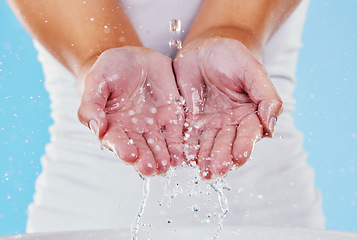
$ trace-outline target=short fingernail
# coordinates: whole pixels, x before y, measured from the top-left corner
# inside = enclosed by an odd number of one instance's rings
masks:
[[[272,135],[273,135],[274,130],[276,125],[277,120],[276,117],[271,117],[269,123],[269,129]]]
[[[97,137],[98,135],[99,127],[97,121],[93,119],[91,119],[89,123],[89,126],[90,128]]]

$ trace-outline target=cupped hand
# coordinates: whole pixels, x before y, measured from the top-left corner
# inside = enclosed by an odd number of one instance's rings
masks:
[[[185,99],[187,111],[185,126],[185,154],[188,161],[197,163],[200,169],[200,173],[203,178],[209,179],[214,176],[225,176],[233,165],[241,166],[248,160],[253,150],[255,143],[265,135],[272,136],[277,118],[282,108],[282,102],[275,89],[268,75],[262,66],[244,45],[237,40],[217,37],[200,40],[190,43],[181,50],[174,61],[174,69],[178,86],[181,94]]]
[[[105,147],[112,151],[121,159],[130,164],[143,176],[150,176],[154,174],[164,174],[170,167],[181,164],[183,157],[183,138],[182,134],[183,122],[183,109],[181,99],[178,92],[172,68],[172,59],[153,50],[139,47],[123,47],[105,51],[97,60],[83,81],[81,103],[78,112],[79,120],[93,131]]]

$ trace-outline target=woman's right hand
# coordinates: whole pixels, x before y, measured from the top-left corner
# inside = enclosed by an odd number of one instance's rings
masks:
[[[179,166],[183,159],[183,138],[182,131],[184,119],[182,101],[177,88],[172,68],[172,59],[153,50],[140,47],[121,47],[107,50],[103,52],[83,80],[81,102],[78,112],[78,117],[81,122],[92,130],[104,146],[115,153],[118,157],[127,163],[132,164],[141,176],[150,176],[156,174],[165,174],[171,166]]]

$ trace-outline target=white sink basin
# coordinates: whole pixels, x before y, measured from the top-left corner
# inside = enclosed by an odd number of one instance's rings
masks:
[[[322,240],[357,240],[357,232],[349,232],[305,229],[289,228],[254,227],[238,227],[236,228],[224,227],[219,234],[218,240],[229,240],[233,239],[244,240]],[[92,230],[68,232],[46,233],[39,233],[5,236],[0,237],[0,240],[11,240],[15,239],[34,240],[107,240],[130,240],[130,229],[119,229],[117,230]],[[186,228],[184,229],[168,229],[157,231],[151,231],[150,235],[142,231],[139,231],[138,240],[156,239],[185,240],[199,240],[212,239],[213,235],[209,229],[197,228]]]

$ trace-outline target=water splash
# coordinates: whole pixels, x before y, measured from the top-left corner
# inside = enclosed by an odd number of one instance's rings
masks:
[[[131,239],[133,240],[137,240],[137,236],[139,229],[140,220],[142,216],[145,209],[147,200],[149,195],[150,179],[151,178],[144,178],[143,187],[143,199],[139,207],[136,218],[134,220],[131,227]]]
[[[228,213],[229,212],[228,203],[227,197],[224,195],[223,190],[223,189],[230,190],[230,187],[227,186],[225,179],[221,178],[219,178],[211,182],[210,186],[214,189],[215,192],[217,192],[218,198],[218,200],[220,204],[222,212],[218,217],[219,217],[218,222],[218,228],[214,234],[213,233],[212,239],[214,240],[218,239],[219,235],[218,237],[219,232],[223,229],[223,221],[226,216]]]
[[[175,171],[175,169],[170,167],[166,177],[167,179],[165,183],[164,190],[164,198],[167,198],[166,206],[169,207],[171,206],[172,200],[172,199],[178,195],[180,191],[179,192],[180,185],[181,184],[177,183],[172,187],[171,186],[172,179],[176,176]],[[170,190],[171,187],[171,192]]]

